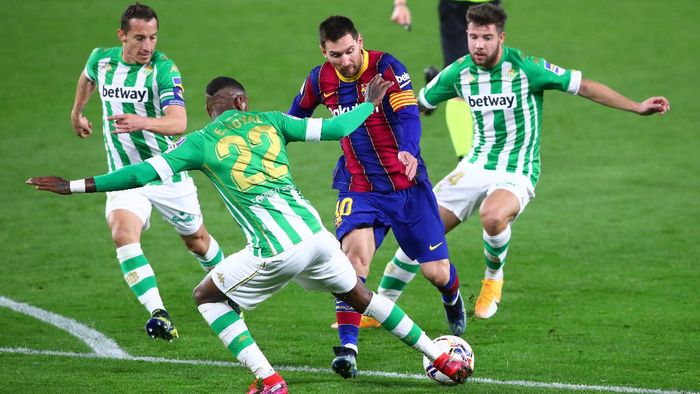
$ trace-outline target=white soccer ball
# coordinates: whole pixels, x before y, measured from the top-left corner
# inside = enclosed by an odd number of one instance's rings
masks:
[[[470,345],[463,339],[459,337],[451,335],[444,335],[432,340],[438,347],[452,358],[462,359],[462,360],[466,361],[473,371],[475,360],[474,354]],[[448,377],[437,370],[426,356],[423,356],[423,364],[425,372],[430,379],[438,383],[445,385],[454,385],[457,384]]]

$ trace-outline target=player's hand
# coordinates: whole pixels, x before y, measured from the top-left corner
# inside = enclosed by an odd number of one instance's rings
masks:
[[[147,124],[148,118],[139,115],[131,114],[121,114],[117,115],[114,115],[107,118],[108,121],[114,121],[115,126],[115,130],[111,132],[115,134],[124,133],[128,133],[142,130],[147,128]]]
[[[71,194],[70,187],[70,182],[63,178],[55,176],[43,176],[41,177],[31,178],[25,181],[28,184],[34,186],[36,190],[41,190],[48,191],[64,195]]]
[[[89,136],[92,132],[92,125],[89,121],[83,114],[79,114],[79,115],[71,117],[72,126],[77,136],[81,138],[85,138]]]
[[[371,102],[376,106],[380,105],[388,89],[393,83],[392,81],[387,81],[382,78],[380,74],[376,74],[370,81],[366,87],[364,93],[365,101]]]
[[[663,115],[670,110],[670,104],[668,100],[664,97],[651,97],[641,103],[637,111],[636,112],[640,115],[647,116],[656,113]]]
[[[395,4],[391,17],[391,21],[404,27],[409,32],[411,28],[411,14],[409,9],[406,3],[401,4]]]
[[[402,164],[406,165],[405,174],[409,180],[413,180],[416,174],[417,170],[418,161],[413,155],[406,151],[400,151],[398,154],[398,158]]]

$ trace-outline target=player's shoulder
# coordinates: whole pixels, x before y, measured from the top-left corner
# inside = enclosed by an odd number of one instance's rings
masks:
[[[520,50],[512,48],[508,48],[508,53],[507,60],[514,64],[518,65],[521,68],[526,72],[538,72],[544,68],[544,64],[546,61],[541,57],[529,54],[525,54]]]
[[[108,58],[120,58],[120,49],[122,48],[116,47],[105,48],[103,47],[98,47],[91,50],[89,57],[89,61],[97,61],[101,59]]]
[[[175,66],[176,69],[175,62],[165,54],[164,53],[159,51],[155,51],[150,62],[158,67]]]
[[[387,52],[371,50],[368,50],[369,63],[370,65],[377,64],[381,67],[387,65],[399,65],[403,66],[403,64],[398,58],[391,54]]]

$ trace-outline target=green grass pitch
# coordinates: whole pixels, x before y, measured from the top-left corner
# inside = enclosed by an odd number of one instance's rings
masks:
[[[293,393],[552,392],[611,390],[619,387],[700,392],[700,270],[699,265],[700,171],[697,105],[700,4],[690,0],[503,0],[509,15],[506,44],[566,67],[582,70],[584,77],[601,81],[637,100],[663,94],[671,100],[672,110],[667,116],[644,118],[555,92],[546,93],[542,142],[543,173],[533,202],[514,226],[502,306],[493,320],[470,321],[466,337],[476,351],[476,380],[455,388],[442,388],[425,379],[363,375],[349,382],[317,369],[328,370],[337,334],[328,328],[334,317],[332,297],[290,286],[245,317],[252,333],[273,364],[280,365]],[[115,32],[126,1],[6,0],[0,8],[0,82],[1,134],[0,295],[77,320],[107,336],[132,356],[187,360],[234,361],[200,316],[191,299],[191,289],[202,279],[202,271],[173,231],[154,214],[151,227],[141,241],[156,273],[162,295],[182,335],[172,344],[148,339],[142,329],[147,316],[123,282],[104,218],[104,195],[59,196],[36,192],[22,183],[31,176],[55,174],[75,179],[107,170],[99,123],[99,97],[93,97],[86,111],[97,133],[85,141],[74,136],[68,119],[77,79],[92,48],[118,45]],[[216,75],[231,75],[247,86],[253,110],[286,110],[308,71],[323,60],[318,47],[317,24],[333,13],[351,16],[365,37],[365,47],[390,52],[408,66],[416,92],[423,85],[422,68],[442,63],[438,40],[437,1],[412,0],[413,28],[410,33],[390,22],[391,1],[211,1],[151,1],[161,20],[158,48],[177,61],[185,82],[190,131],[207,123],[202,92],[206,83]],[[88,347],[67,332],[6,308],[0,308],[0,392],[242,392],[253,377],[245,368],[16,353],[13,348],[88,354]],[[294,144],[289,147],[295,181],[320,212],[328,228],[332,228],[335,193],[330,187],[331,170],[341,149],[333,142],[312,145]],[[361,332],[360,370],[421,374],[421,356],[380,329]],[[479,222],[474,218],[448,236],[452,258],[460,270],[462,291],[473,305],[483,270]],[[243,248],[244,239],[205,177],[195,173],[207,226],[228,254]],[[422,150],[433,181],[437,181],[455,165],[441,110],[423,120]],[[424,279],[416,279],[399,303],[433,337],[447,332],[436,293]],[[376,255],[368,283],[375,288],[396,245],[391,235]],[[501,385],[494,383],[515,380],[580,386]]]

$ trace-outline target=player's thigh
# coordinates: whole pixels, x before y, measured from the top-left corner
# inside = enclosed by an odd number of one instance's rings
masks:
[[[405,190],[396,193],[398,201],[389,201],[391,208],[390,215],[392,227],[397,241],[401,248],[408,257],[419,262],[426,262],[447,259],[449,255],[444,233],[444,228],[438,212],[438,206],[429,182],[425,181]]]
[[[461,221],[465,221],[477,210],[487,194],[489,183],[488,174],[482,169],[469,163],[465,160],[461,160],[455,169],[448,174],[440,181],[436,185],[433,190],[436,199],[439,206],[453,213],[455,217]]]
[[[523,175],[501,172],[495,173],[492,177],[493,181],[489,186],[486,193],[487,196],[482,203],[480,209],[482,217],[487,210],[493,210],[497,216],[512,216],[514,221],[523,212],[528,204],[535,196],[534,188],[529,180]]]
[[[356,229],[371,228],[374,236],[374,248],[378,249],[389,230],[390,224],[388,217],[377,205],[378,198],[375,193],[362,193],[340,192],[338,198],[336,205],[335,216],[336,238],[341,241],[350,233]]]
[[[150,200],[143,192],[143,188],[137,188],[128,190],[116,191],[106,193],[105,216],[109,225],[112,230],[124,222],[121,218],[122,211],[126,211],[131,214],[137,217],[140,222],[140,230],[146,231],[150,225],[150,216],[152,208]]]
[[[179,182],[159,185],[147,186],[144,189],[155,209],[159,211],[164,220],[171,225],[172,225],[178,234],[185,236],[193,235],[200,229],[203,223],[203,219],[197,195],[197,190],[191,178],[187,178]]]
[[[357,275],[348,258],[342,251],[338,242],[328,231],[322,230],[311,238],[308,247],[313,249],[311,253],[313,257],[307,266],[294,280],[303,287],[310,290],[316,290],[329,292],[337,294],[344,294],[352,290],[357,282]]]
[[[242,250],[227,257],[210,271],[209,275],[218,289],[244,309],[249,310],[254,308],[280,290],[305,268],[308,262],[298,255],[293,255],[298,245],[273,257],[263,258],[255,256],[247,249]]]

